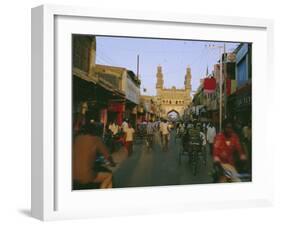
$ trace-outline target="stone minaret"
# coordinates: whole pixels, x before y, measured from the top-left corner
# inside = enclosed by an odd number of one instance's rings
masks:
[[[189,104],[191,100],[191,70],[189,66],[188,66],[186,70],[185,81],[185,90],[187,94],[186,99],[187,102],[185,102]]]
[[[185,89],[190,92],[191,88],[191,70],[189,66],[188,66],[186,70],[185,81]]]
[[[157,78],[156,87],[157,95],[158,95],[160,94],[162,89],[163,89],[163,82],[164,84],[163,78],[162,67],[160,66],[157,67],[157,72],[156,76]]]

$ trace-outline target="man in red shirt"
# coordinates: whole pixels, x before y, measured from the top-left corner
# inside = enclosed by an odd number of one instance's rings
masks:
[[[224,128],[223,132],[217,134],[215,138],[213,150],[213,159],[215,163],[229,164],[233,166],[235,165],[234,160],[234,152],[238,152],[241,161],[246,160],[246,156],[244,151],[240,143],[238,135],[234,132],[232,124],[230,121],[225,121],[224,124]]]
[[[244,151],[240,143],[238,135],[234,132],[231,121],[226,121],[223,123],[224,127],[223,132],[217,134],[214,141],[213,154],[214,166],[217,166],[219,171],[222,169],[228,173],[226,174],[222,174],[220,173],[216,174],[214,180],[221,183],[224,182],[241,182],[240,178],[238,177],[238,173],[235,166],[234,155],[236,152],[239,156],[241,161],[246,160],[246,156]]]

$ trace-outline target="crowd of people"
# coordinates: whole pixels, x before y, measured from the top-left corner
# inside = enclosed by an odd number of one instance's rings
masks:
[[[226,119],[223,123],[223,128],[220,133],[212,121],[206,122],[200,122],[200,120],[195,120],[191,122],[181,122],[177,124],[177,137],[182,138],[183,148],[187,149],[193,137],[199,137],[201,147],[206,151],[208,145],[209,154],[212,158],[214,166],[214,169],[218,169],[230,172],[237,177],[232,177],[233,181],[240,181],[239,177],[241,172],[245,175],[248,175],[248,179],[251,178],[251,124],[249,123],[244,126],[237,129],[237,125],[233,121]],[[227,179],[224,177],[215,179],[218,181],[223,182]]]
[[[240,129],[240,133],[236,131],[232,121],[225,120],[223,124],[223,129],[220,133],[212,122],[201,122],[199,120],[180,122],[171,122],[165,119],[154,121],[153,120],[141,122],[134,129],[129,119],[124,119],[123,123],[119,126],[114,120],[106,126],[102,124],[91,121],[83,126],[79,132],[75,134],[73,141],[73,189],[86,189],[95,186],[99,188],[112,188],[112,172],[101,169],[97,161],[100,155],[104,159],[105,163],[111,166],[116,166],[111,155],[122,148],[129,158],[133,153],[134,140],[141,137],[149,149],[153,151],[153,144],[158,133],[161,145],[163,151],[169,151],[169,141],[171,137],[171,131],[175,130],[175,139],[181,139],[183,149],[188,149],[191,142],[194,142],[194,136],[198,137],[201,147],[206,150],[208,149],[215,168],[227,167],[237,174],[244,167],[248,173],[251,173],[251,127],[250,123]],[[221,178],[219,182],[224,182]]]

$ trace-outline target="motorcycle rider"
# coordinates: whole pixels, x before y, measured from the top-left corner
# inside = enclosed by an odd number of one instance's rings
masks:
[[[223,165],[227,166],[232,170],[234,174],[238,174],[235,168],[234,154],[237,152],[241,161],[245,161],[247,159],[244,151],[240,143],[240,141],[238,135],[234,132],[232,123],[228,120],[225,120],[223,124],[223,130],[222,132],[217,134],[214,141],[213,154],[213,158],[215,166],[216,165],[222,166]]]

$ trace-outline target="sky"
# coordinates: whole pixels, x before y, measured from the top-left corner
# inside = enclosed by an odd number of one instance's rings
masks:
[[[191,81],[192,91],[197,91],[196,90],[200,83],[200,79],[204,77],[208,66],[209,73],[213,71],[213,66],[220,58],[218,47],[225,44],[221,42],[205,41],[179,40],[161,39],[139,38],[113,37],[97,36],[96,40],[97,44],[96,51],[96,63],[121,67],[124,67],[137,73],[137,55],[139,55],[139,71],[141,82],[141,93],[147,95],[156,95],[156,78],[157,66],[161,64],[164,80],[164,87],[169,88],[173,86],[177,88],[184,88],[184,79],[187,67],[190,65],[192,77]],[[226,52],[232,51],[237,47],[239,43],[228,43],[230,42],[226,43],[225,42]],[[147,91],[144,92],[144,87]]]

